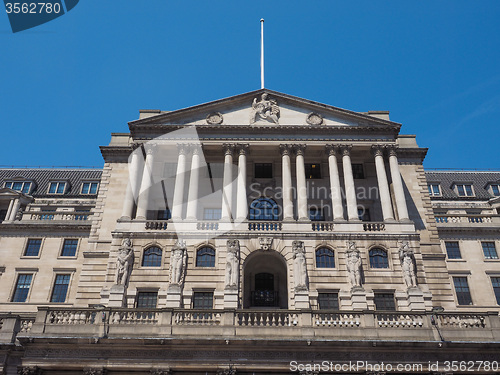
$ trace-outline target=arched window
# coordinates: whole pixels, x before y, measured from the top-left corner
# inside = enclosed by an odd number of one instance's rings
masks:
[[[328,248],[323,247],[316,250],[316,267],[319,268],[335,268],[335,266],[334,251]]]
[[[199,249],[198,250],[196,256],[196,266],[199,267],[215,267],[215,251],[213,248],[209,247],[203,247]]]
[[[162,251],[160,248],[156,247],[150,247],[144,251],[142,263],[143,268],[144,267],[160,267],[161,265],[162,255]]]
[[[279,220],[278,206],[273,199],[261,197],[253,201],[250,205],[250,211],[249,220]]]
[[[388,256],[386,251],[380,248],[374,248],[369,251],[370,265],[371,268],[387,268],[389,267],[388,262]]]

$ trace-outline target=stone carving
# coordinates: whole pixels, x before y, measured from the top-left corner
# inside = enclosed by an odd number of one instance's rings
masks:
[[[222,124],[223,120],[223,117],[221,113],[217,112],[212,112],[214,113],[210,113],[206,118],[206,120],[207,124],[214,125]]]
[[[150,372],[151,375],[171,375],[172,373],[173,372],[169,369],[151,369]]]
[[[229,368],[222,369],[218,369],[216,375],[235,375],[237,374],[236,369],[235,369],[231,366],[227,367]]]
[[[268,251],[271,247],[273,240],[273,238],[271,237],[260,237],[259,240],[259,245],[260,243],[261,250]]]
[[[361,269],[362,263],[360,253],[356,246],[356,243],[353,241],[347,241],[347,256],[346,263],[348,274],[350,284],[352,288],[361,288]]]
[[[104,375],[106,374],[106,370],[103,368],[87,368],[83,370],[83,374],[86,375]]]
[[[18,369],[18,375],[36,375],[41,374],[41,369],[40,369],[36,366],[26,366]]]
[[[399,244],[399,256],[403,273],[404,280],[408,288],[417,287],[416,268],[414,253],[412,249],[410,249],[408,241],[401,241]]]
[[[23,211],[21,207],[20,207],[18,211],[17,211],[15,215],[15,219],[13,220],[17,221],[21,221],[23,216]]]
[[[240,246],[238,240],[227,240],[227,254],[225,276],[225,289],[238,289],[239,271],[239,254]]]
[[[122,285],[127,286],[133,266],[134,262],[134,252],[130,238],[125,238],[122,242],[122,244],[119,250],[117,258],[117,266],[115,282],[118,285]]]
[[[320,114],[316,113],[311,113],[307,115],[306,120],[307,124],[312,125],[321,125],[323,122],[323,118]]]
[[[183,284],[184,280],[187,263],[187,253],[186,242],[182,240],[177,240],[176,244],[173,246],[172,250],[170,268],[170,283],[175,284],[180,286]]]
[[[292,246],[294,262],[294,275],[295,291],[300,291],[307,290],[307,269],[306,264],[305,249],[303,241],[293,241]]]
[[[276,124],[280,123],[278,119],[280,113],[280,109],[275,99],[268,99],[268,93],[263,93],[259,102],[257,102],[257,98],[254,98],[252,105],[252,110],[250,118],[250,124],[256,123],[257,117],[271,121]]]

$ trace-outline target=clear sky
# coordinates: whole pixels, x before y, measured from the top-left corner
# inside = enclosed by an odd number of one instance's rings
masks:
[[[138,118],[139,109],[174,110],[254,90],[260,89],[260,18],[265,18],[266,88],[355,111],[389,110],[392,121],[403,123],[402,134],[417,134],[418,146],[430,148],[425,164],[426,168],[457,168],[500,169],[498,141],[498,118],[500,111],[500,1],[426,1],[303,1],[264,1],[82,0],[71,12],[51,22],[23,32],[12,34],[6,13],[0,16],[0,117],[1,134],[0,164],[22,166],[103,166],[98,146],[109,144],[110,132],[128,132],[127,122]]]

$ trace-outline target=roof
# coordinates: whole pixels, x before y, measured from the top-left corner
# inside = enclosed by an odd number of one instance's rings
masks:
[[[0,169],[0,187],[4,187],[6,181],[11,181],[15,179],[33,181],[35,184],[34,190],[29,194],[35,197],[94,197],[98,194],[90,194],[82,195],[81,190],[83,182],[90,181],[100,181],[103,170],[95,169],[65,169],[61,168],[41,169],[29,168],[23,169],[9,168],[7,169]],[[48,194],[49,183],[53,181],[65,181],[69,182],[69,187],[64,195],[58,194]]]
[[[428,183],[439,183],[441,188],[442,197],[437,197],[433,196],[432,199],[475,199],[488,200],[492,198],[492,195],[487,191],[489,183],[500,183],[500,171],[427,171],[425,172]],[[472,184],[475,195],[474,197],[459,197],[453,189],[454,183],[465,183]]]

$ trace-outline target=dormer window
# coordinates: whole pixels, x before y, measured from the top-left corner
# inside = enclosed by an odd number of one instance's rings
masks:
[[[490,184],[489,187],[489,192],[494,196],[500,196],[500,185],[498,184]]]
[[[4,186],[5,188],[9,188],[13,190],[21,192],[25,194],[29,194],[31,189],[32,183],[29,181],[6,181]]]
[[[473,189],[472,184],[455,184],[455,190],[459,197],[469,197],[474,196],[474,192]]]
[[[68,183],[59,181],[57,182],[50,182],[49,186],[49,190],[48,193],[51,194],[64,194],[66,190],[66,186],[67,184]]]
[[[98,186],[98,182],[84,182],[82,185],[81,195],[93,195],[97,194]]]
[[[429,195],[432,196],[441,196],[441,193],[440,184],[436,183],[429,183],[428,186]]]

